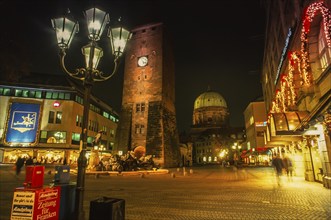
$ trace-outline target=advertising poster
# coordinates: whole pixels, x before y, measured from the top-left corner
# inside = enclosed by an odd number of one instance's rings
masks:
[[[30,144],[36,142],[37,133],[38,131],[40,108],[40,104],[34,103],[28,103],[12,102],[10,107],[8,123],[6,135],[5,142],[10,143],[26,143]]]
[[[37,192],[36,198],[36,202],[34,210],[34,219],[39,220],[46,220],[44,219],[51,220],[55,220],[59,219],[60,195],[60,187],[54,187],[52,188],[46,188]]]
[[[11,214],[11,220],[32,220],[33,218],[33,213],[35,198],[35,194],[36,193],[32,192],[16,191],[18,192],[14,192],[12,207]]]

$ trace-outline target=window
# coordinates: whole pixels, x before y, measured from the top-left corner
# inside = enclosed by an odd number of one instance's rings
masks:
[[[42,96],[42,92],[40,91],[36,91],[35,96],[35,98],[41,98]]]
[[[76,115],[76,126],[81,127],[82,127],[82,119],[83,117],[79,115]]]
[[[319,37],[318,42],[318,47],[320,63],[322,71],[324,71],[330,63],[328,57],[328,52],[327,54],[328,49],[326,41],[326,37],[324,31],[323,24],[320,25],[322,25],[320,29]]]
[[[79,96],[76,95],[75,100],[77,103],[83,104],[83,99]]]
[[[52,123],[61,124],[62,118],[62,112],[56,112],[56,115],[54,111],[50,111],[49,114],[49,116],[48,123]]]
[[[23,90],[22,93],[22,97],[29,97],[29,92],[31,91],[27,90]]]
[[[144,129],[144,125],[138,124],[136,124],[135,127],[135,133],[138,134],[144,134],[145,133]]]
[[[40,143],[51,143],[49,144],[58,143],[66,143],[66,132],[62,131],[41,131],[40,136]]]
[[[72,139],[71,143],[77,145],[79,145],[80,141],[80,134],[78,133],[72,133]]]
[[[55,116],[55,112],[54,111],[50,111],[49,114],[48,124],[49,123],[54,123]]]
[[[46,97],[44,98],[49,99],[53,98],[52,97],[52,93],[50,92],[46,92]]]
[[[61,124],[62,118],[62,112],[57,112],[56,115],[56,122],[54,123],[58,124]]]
[[[144,112],[145,110],[145,103],[137,103],[136,106],[136,110],[137,114],[139,112]]]
[[[8,88],[4,88],[3,91],[3,95],[8,96],[10,95],[10,89]]]
[[[22,90],[18,89],[16,89],[15,92],[15,96],[19,96],[18,97],[22,96]]]

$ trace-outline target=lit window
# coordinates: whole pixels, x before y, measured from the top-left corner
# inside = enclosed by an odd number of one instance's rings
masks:
[[[252,115],[249,120],[250,121],[250,125],[254,124],[254,117]]]
[[[66,132],[60,131],[41,131],[40,136],[40,143],[51,143],[49,144],[56,143],[66,143]]]
[[[62,112],[57,112],[56,115],[56,122],[54,123],[58,124],[61,124],[62,118]]]
[[[22,90],[16,89],[15,92],[15,96],[19,97],[22,96]]]

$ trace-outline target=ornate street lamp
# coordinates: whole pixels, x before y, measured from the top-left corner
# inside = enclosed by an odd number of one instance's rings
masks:
[[[82,52],[85,57],[86,66],[82,68],[78,68],[73,72],[68,71],[65,65],[66,50],[69,49],[71,43],[75,35],[79,30],[78,22],[74,22],[65,17],[52,19],[52,24],[55,31],[60,52],[60,61],[63,71],[73,78],[83,81],[84,91],[84,103],[82,130],[80,140],[81,151],[78,160],[78,167],[76,193],[75,204],[75,211],[77,219],[84,219],[84,213],[83,206],[84,196],[85,174],[87,162],[86,154],[87,138],[87,133],[91,90],[94,82],[107,80],[113,76],[116,72],[119,64],[119,59],[123,53],[127,43],[131,37],[131,33],[122,27],[109,28],[108,37],[110,37],[110,42],[114,59],[114,68],[112,74],[105,74],[97,69],[100,59],[103,55],[102,48],[98,47],[97,43],[100,39],[104,30],[110,19],[108,13],[105,12],[97,8],[93,8],[85,11],[85,15],[88,29],[88,37],[90,41],[86,46],[82,47]]]

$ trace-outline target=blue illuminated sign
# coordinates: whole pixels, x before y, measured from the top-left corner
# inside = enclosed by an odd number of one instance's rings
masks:
[[[276,77],[274,83],[275,84],[277,84],[278,79],[280,74],[280,72],[284,59],[285,56],[287,51],[290,39],[290,38],[292,35],[292,30],[290,27],[288,33],[285,43],[285,45],[282,51],[280,62],[278,66],[277,71]]]
[[[25,103],[13,102],[10,109],[7,129],[5,141],[8,143],[35,143],[38,129],[39,121],[40,108],[40,104],[29,103]]]

